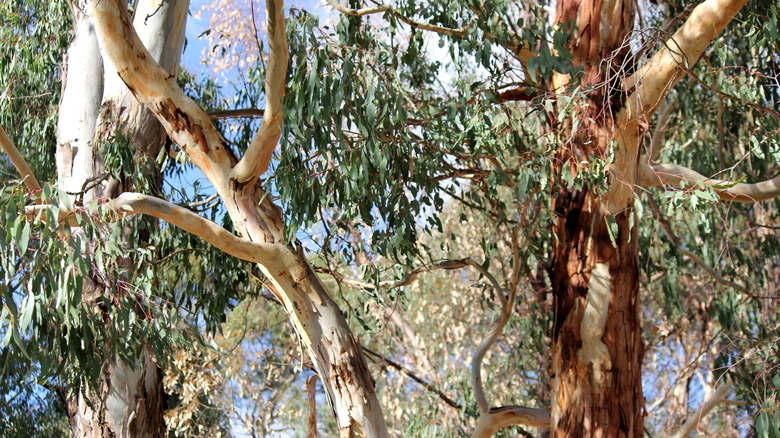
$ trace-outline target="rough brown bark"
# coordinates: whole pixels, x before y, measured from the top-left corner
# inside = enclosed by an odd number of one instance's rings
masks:
[[[596,194],[593,187],[581,190],[563,189],[557,195],[554,206],[558,219],[554,230],[557,237],[553,249],[552,283],[554,294],[554,316],[551,381],[552,389],[551,430],[554,437],[615,437],[642,436],[644,407],[641,377],[643,350],[639,312],[638,261],[636,227],[632,225],[633,205],[625,205],[615,214],[608,195]],[[624,38],[633,27],[633,2],[629,0],[559,0],[557,4],[557,22],[576,23],[577,29],[567,45],[574,56],[573,63],[583,68],[582,88],[590,90],[583,103],[575,108],[574,118],[584,121],[564,149],[561,172],[571,172],[568,164],[592,157],[605,157],[617,130],[615,117],[622,107],[625,97],[620,90],[618,71],[630,64],[628,47],[623,47]],[[567,83],[570,78],[557,78],[556,86]]]
[[[630,211],[613,216],[618,231],[615,237],[616,247],[611,240],[603,205],[595,194],[587,192],[574,191],[560,194],[555,206],[560,216],[556,231],[559,238],[554,250],[553,282],[555,321],[553,336],[552,415],[553,436],[577,437],[582,436],[642,436],[644,399],[641,382],[641,366],[643,351],[639,313],[637,246],[636,226],[632,229],[629,224]]]

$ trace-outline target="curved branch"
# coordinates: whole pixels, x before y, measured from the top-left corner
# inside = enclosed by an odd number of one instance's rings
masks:
[[[284,116],[283,111],[283,100],[285,93],[285,82],[288,64],[288,46],[285,29],[283,5],[283,0],[266,0],[267,14],[267,28],[269,52],[267,64],[265,84],[266,106],[263,116],[263,120],[258,131],[248,147],[247,151],[232,171],[232,177],[240,183],[246,182],[262,175],[268,168],[271,158],[280,138]]]
[[[427,390],[435,394],[445,402],[449,406],[458,410],[462,410],[463,407],[439,389],[432,385],[431,383],[427,382],[408,369],[394,361],[366,347],[362,347],[363,351],[375,357],[379,360],[401,372],[422,386]]]
[[[684,182],[688,184],[699,184],[712,188],[721,200],[733,202],[756,202],[774,198],[780,196],[780,175],[768,180],[757,183],[736,183],[728,181],[708,178],[691,169],[675,164],[659,164],[649,165],[643,162],[640,166],[640,185],[647,187],[657,187],[662,185],[679,186]]]
[[[40,185],[28,164],[20,152],[7,135],[2,126],[0,126],[0,145],[20,175],[24,183],[28,189],[38,190],[41,189]]]
[[[500,429],[515,425],[519,425],[535,427],[546,429],[550,429],[550,413],[549,409],[541,408],[532,408],[517,406],[505,406],[503,407],[491,409],[486,415],[481,415],[476,428],[472,435],[472,438],[486,438],[491,437],[497,433]]]
[[[494,321],[490,331],[480,344],[473,357],[472,362],[472,373],[471,377],[474,394],[480,413],[481,417],[489,414],[490,409],[485,394],[481,374],[482,361],[486,353],[502,333],[504,327],[508,321],[512,311],[516,290],[510,290],[508,298],[503,295],[507,290],[500,285],[495,278],[484,268],[471,259],[466,259],[469,265],[475,268],[492,283],[502,302],[502,309],[500,314]]]
[[[453,29],[421,22],[412,19],[401,14],[391,7],[386,5],[382,5],[366,8],[356,9],[352,9],[345,7],[334,0],[328,0],[328,3],[341,13],[357,17],[380,13],[387,13],[391,14],[399,20],[414,28],[433,32],[453,37],[464,37],[471,25],[470,24],[459,29]]]
[[[187,209],[158,198],[137,193],[127,192],[101,206],[101,212],[105,217],[106,222],[116,222],[126,217],[138,214],[145,214],[165,221],[203,239],[213,246],[227,254],[249,262],[260,263],[266,263],[277,258],[279,251],[279,246],[274,244],[254,242],[238,237],[217,224],[202,217]],[[74,227],[81,225],[75,216],[78,214],[85,214],[86,210],[77,210],[71,211],[59,208],[58,220]],[[41,212],[52,209],[52,205],[33,205],[25,208],[25,213],[29,219],[36,219]]]
[[[711,393],[702,406],[681,426],[679,431],[672,436],[674,438],[682,438],[686,437],[694,430],[704,416],[705,417],[717,405],[728,401],[727,398],[729,392],[733,385],[731,382],[727,382],[720,385],[717,390]]]
[[[626,89],[630,90],[636,86],[636,90],[629,98],[632,116],[641,120],[650,118],[666,95],[685,73],[680,67],[688,68],[694,65],[711,42],[731,21],[748,0],[706,0],[695,8],[687,20],[652,58],[626,80]]]
[[[150,109],[160,121],[173,141],[181,147],[190,157],[193,163],[202,170],[210,181],[217,182],[223,178],[216,178],[217,174],[224,174],[234,162],[225,147],[221,136],[214,127],[203,109],[183,92],[177,84],[175,76],[171,75],[155,61],[141,42],[132,25],[126,9],[126,2],[122,0],[102,0],[92,2],[95,26],[101,45],[119,75],[136,98]]]

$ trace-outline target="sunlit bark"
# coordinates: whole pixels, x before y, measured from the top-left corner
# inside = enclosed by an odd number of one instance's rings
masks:
[[[385,423],[359,343],[352,334],[341,311],[325,289],[307,262],[300,247],[285,243],[282,212],[265,195],[257,178],[241,181],[247,174],[243,172],[233,173],[233,167],[238,162],[201,108],[182,93],[174,81],[148,54],[130,25],[122,2],[118,0],[104,0],[93,5],[101,42],[120,76],[138,99],[154,112],[174,141],[189,155],[192,162],[201,169],[217,190],[239,234],[249,240],[284,246],[277,259],[258,265],[269,279],[268,286],[281,302],[316,368],[336,417],[341,436],[383,437],[387,435]],[[281,1],[268,0],[268,11],[281,11]],[[277,71],[277,66],[269,65],[268,71]],[[269,21],[283,18],[274,15]]]
[[[154,166],[148,165],[145,172],[139,162],[153,162],[165,139],[164,130],[152,114],[135,100],[112,68],[106,68],[98,42],[89,2],[83,1],[76,10],[76,34],[70,46],[65,70],[63,96],[59,113],[57,159],[60,186],[85,202],[94,197],[111,198],[132,187],[132,175],[126,175],[121,180],[110,177],[103,163],[101,146],[110,141],[127,141],[126,147],[133,147],[137,172],[148,178],[150,190],[160,190],[161,178],[153,172]],[[71,426],[75,437],[113,436],[128,437],[149,437],[164,436],[161,372],[149,353],[145,352],[133,368],[118,359],[107,361],[96,391],[84,387],[76,392],[77,397],[70,401]],[[168,72],[175,73],[182,50],[187,1],[142,0],[136,3],[136,28],[157,59],[164,64]],[[84,296],[87,300],[100,289],[97,285],[90,285]]]

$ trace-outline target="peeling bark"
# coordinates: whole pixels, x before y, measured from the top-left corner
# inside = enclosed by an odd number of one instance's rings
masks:
[[[644,401],[641,380],[643,349],[639,316],[638,261],[636,228],[631,225],[633,194],[631,180],[623,181],[616,176],[612,181],[612,190],[602,197],[589,190],[560,190],[555,201],[556,223],[551,277],[554,296],[554,323],[552,339],[551,394],[551,431],[553,437],[626,437],[643,435]],[[636,143],[628,147],[622,143],[638,141],[637,137],[615,139],[619,128],[614,118],[623,107],[626,96],[619,91],[619,70],[630,64],[630,56],[623,40],[633,28],[633,2],[628,0],[565,1],[557,2],[557,22],[576,22],[578,29],[568,45],[574,56],[573,62],[584,69],[583,83],[593,88],[573,116],[586,122],[572,136],[569,159],[578,161],[590,156],[604,157],[616,139],[618,149],[639,149]],[[636,168],[636,164],[616,162],[616,165]],[[556,87],[569,79],[557,78]]]
[[[93,4],[96,24],[101,42],[120,76],[139,101],[143,102],[158,118],[167,132],[211,182],[222,199],[239,235],[250,241],[277,245],[280,249],[276,259],[260,264],[260,268],[270,280],[268,286],[282,304],[317,370],[337,421],[341,436],[386,437],[387,430],[363,354],[343,315],[309,265],[300,246],[285,241],[282,212],[265,194],[256,175],[256,156],[245,157],[249,172],[233,172],[238,161],[226,147],[222,138],[213,126],[205,112],[179,89],[172,77],[152,59],[130,25],[122,0],[103,0]],[[268,11],[281,11],[281,1],[269,0]],[[274,61],[277,57],[270,57],[268,71],[278,71]],[[257,148],[267,152],[267,144]],[[284,33],[275,32],[283,39]]]
[[[636,228],[629,227],[629,211],[610,218],[599,198],[588,192],[572,192],[559,195],[556,208],[561,215],[558,226],[558,242],[555,247],[552,281],[555,298],[555,325],[553,330],[552,395],[551,425],[554,436],[642,436],[644,401],[641,380],[641,364],[643,353],[639,315],[637,239]],[[616,225],[616,236],[610,236],[608,220]]]
[[[576,22],[577,29],[568,46],[574,56],[573,63],[584,68],[584,84],[597,87],[588,93],[586,103],[576,108],[574,117],[586,122],[579,132],[572,133],[569,160],[605,155],[613,143],[614,158],[608,192],[600,196],[590,191],[560,190],[554,205],[558,220],[554,228],[557,238],[554,242],[552,275],[555,315],[553,342],[551,427],[553,436],[569,437],[588,436],[628,437],[642,435],[645,411],[640,372],[644,350],[641,335],[636,224],[633,217],[634,188],[640,181],[639,146],[650,119],[669,91],[685,73],[679,66],[690,67],[748,0],[707,0],[695,8],[689,18],[658,53],[620,86],[619,66],[632,68],[624,40],[633,27],[633,2],[628,0],[559,0],[557,4],[557,22]],[[718,192],[722,198],[734,200],[774,191],[775,180],[755,185],[745,185]],[[672,175],[649,175],[644,169],[641,181],[650,185],[685,176],[706,184],[701,175],[682,172]],[[568,78],[558,77],[554,79],[554,90],[568,82]]]

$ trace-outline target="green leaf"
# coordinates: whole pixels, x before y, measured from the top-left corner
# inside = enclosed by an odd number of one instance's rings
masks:
[[[35,298],[33,294],[29,293],[25,298],[20,316],[20,332],[26,332],[30,325],[35,309]]]
[[[19,253],[21,257],[25,256],[27,251],[30,237],[31,230],[30,223],[26,220],[21,228],[16,242]]]

